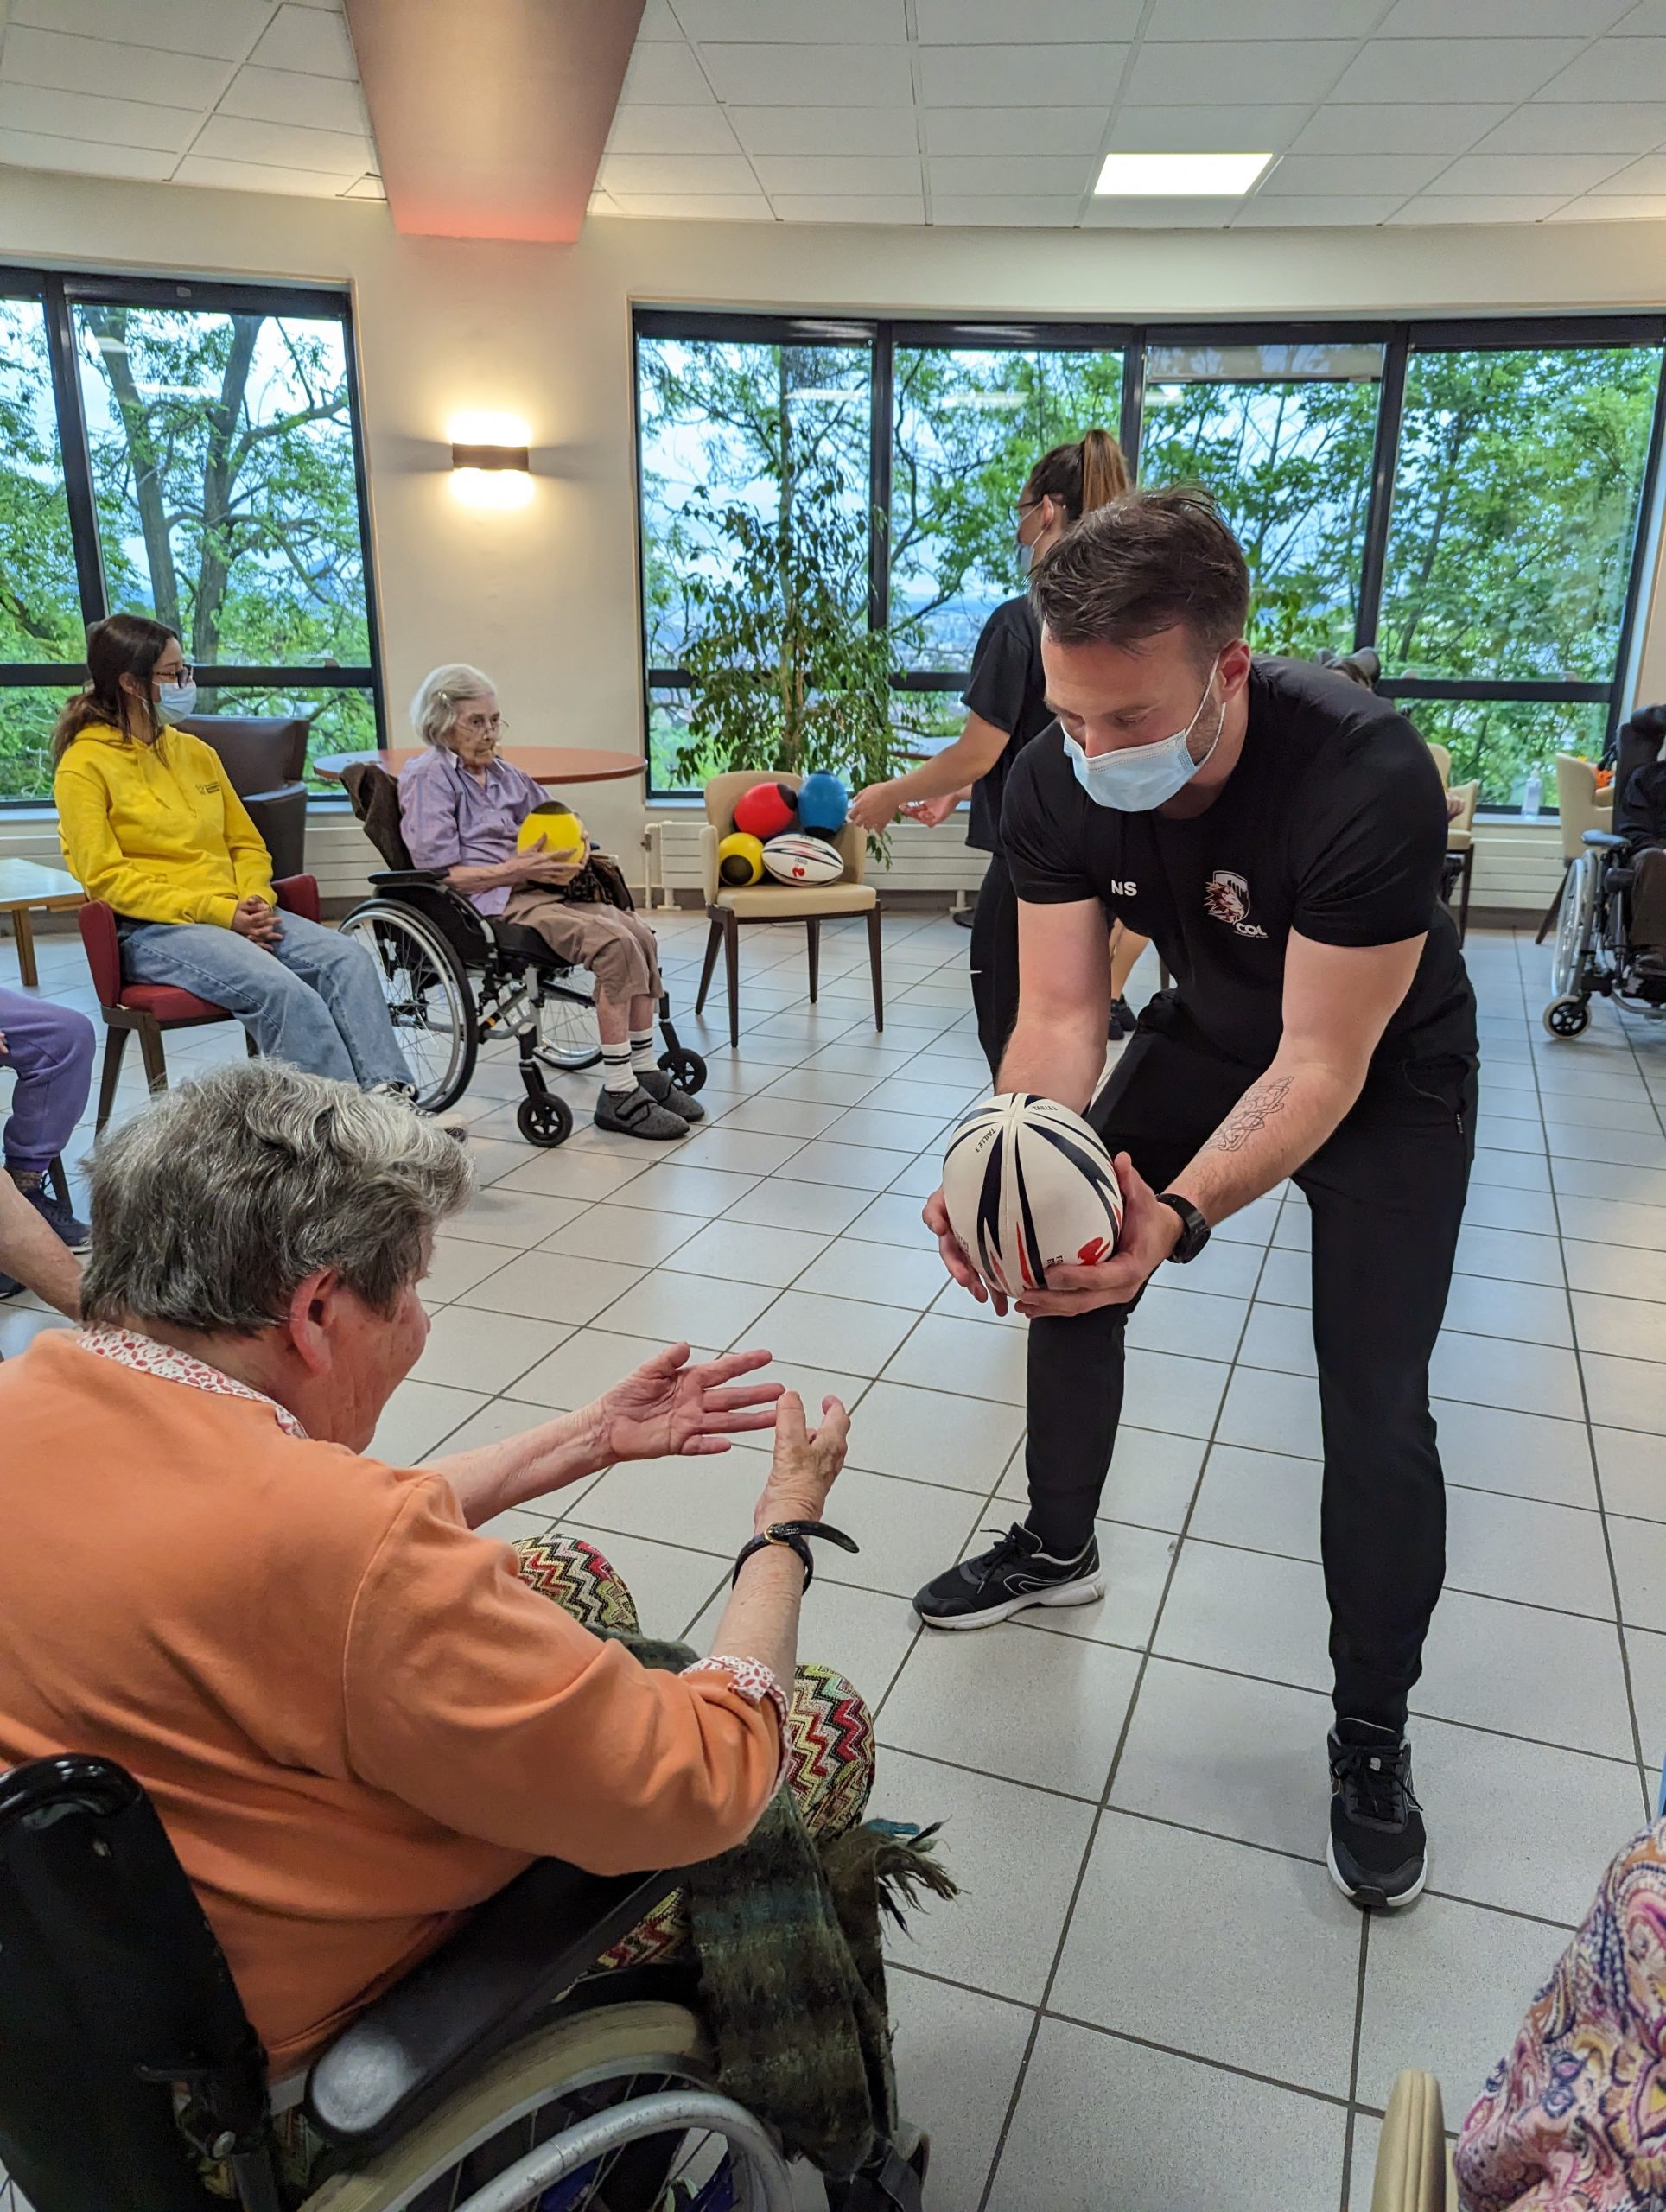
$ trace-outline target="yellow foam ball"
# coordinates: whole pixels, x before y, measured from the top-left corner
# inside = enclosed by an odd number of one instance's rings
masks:
[[[759,882],[764,872],[764,846],[757,836],[743,832],[734,832],[721,841],[718,849],[720,881],[730,887],[741,887]]]
[[[543,839],[551,857],[576,858],[584,847],[585,833],[580,819],[564,806],[552,804],[534,808],[522,821],[518,834],[518,848],[525,852]]]

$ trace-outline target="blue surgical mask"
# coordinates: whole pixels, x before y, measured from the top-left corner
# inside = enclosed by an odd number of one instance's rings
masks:
[[[1016,543],[1016,563],[1020,577],[1027,580],[1032,571],[1035,556],[1035,550],[1033,546],[1021,540]]]
[[[163,682],[158,685],[156,702],[159,715],[163,720],[171,721],[192,714],[195,707],[197,690],[194,682],[180,684]]]
[[[1220,726],[1202,759],[1192,759],[1189,741],[1209,699],[1215,672],[1213,667],[1198,709],[1185,729],[1167,739],[1090,757],[1077,741],[1066,734],[1063,741],[1078,781],[1097,805],[1125,812],[1154,810],[1175,797],[1209,760],[1218,744],[1225,715],[1223,703]]]

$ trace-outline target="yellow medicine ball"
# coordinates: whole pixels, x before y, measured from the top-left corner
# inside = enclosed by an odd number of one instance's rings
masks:
[[[741,887],[758,882],[764,873],[764,846],[757,836],[743,832],[734,832],[721,841],[718,849],[720,881],[730,887]]]
[[[544,839],[551,856],[576,858],[585,842],[585,831],[578,817],[563,806],[553,804],[535,808],[522,820],[518,835],[518,846],[523,852],[537,844],[540,838]]]

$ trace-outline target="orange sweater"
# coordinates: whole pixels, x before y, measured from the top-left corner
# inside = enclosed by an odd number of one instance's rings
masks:
[[[682,1677],[647,1669],[518,1580],[510,1548],[468,1531],[446,1482],[283,1434],[268,1403],[222,1396],[120,1366],[52,1331],[0,1373],[0,1766],[70,1749],[117,1758],[149,1789],[229,1959],[245,2002],[278,2071],[289,2068],[536,1855],[559,1855],[598,1872],[688,1864],[728,1848],[747,1834],[776,1785],[778,1723],[718,1672]]]

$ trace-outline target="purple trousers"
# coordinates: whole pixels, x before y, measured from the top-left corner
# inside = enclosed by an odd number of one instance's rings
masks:
[[[88,1099],[96,1037],[92,1024],[80,1013],[43,999],[0,988],[0,1069],[10,1069],[16,1077],[4,1135],[4,1162],[10,1170],[42,1173],[67,1142]]]

